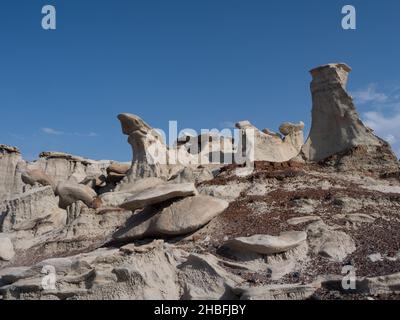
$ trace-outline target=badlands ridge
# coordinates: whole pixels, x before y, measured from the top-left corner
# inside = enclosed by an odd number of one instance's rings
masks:
[[[362,123],[346,87],[350,67],[342,63],[325,65],[311,70],[312,126],[306,142],[303,135],[304,123],[282,123],[278,133],[266,129],[260,130],[247,121],[236,123],[240,133],[238,144],[226,137],[211,135],[181,136],[173,147],[166,145],[161,135],[139,117],[131,114],[122,114],[117,117],[133,151],[132,163],[128,165],[112,161],[96,161],[58,152],[43,152],[35,162],[24,161],[17,147],[0,145],[0,299],[334,299],[397,299],[400,292],[400,164],[389,144]],[[350,287],[343,286],[343,270],[351,270],[356,277]]]

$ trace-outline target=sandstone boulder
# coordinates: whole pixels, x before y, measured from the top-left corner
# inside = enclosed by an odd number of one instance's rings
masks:
[[[164,184],[166,182],[158,178],[144,178],[133,183],[124,185],[123,188],[120,188],[119,191],[108,192],[101,195],[99,197],[102,206],[119,207],[130,198],[134,195],[139,193],[145,190],[151,189]]]
[[[5,234],[0,233],[0,260],[7,261],[8,261],[12,260],[15,254],[13,245],[10,239],[4,235]]]
[[[285,252],[298,246],[306,240],[307,236],[306,232],[290,231],[282,233],[278,237],[274,236],[266,235],[256,235],[249,237],[242,237],[230,240],[225,243],[225,246],[235,250],[243,251],[247,251],[267,255]]]
[[[34,184],[39,184],[43,186],[50,186],[54,189],[55,187],[53,179],[46,174],[42,169],[38,168],[29,168],[29,166],[26,170],[21,173],[21,177],[23,182],[32,186],[36,185]]]
[[[64,209],[75,202],[80,200],[90,207],[94,199],[97,195],[95,191],[91,188],[85,185],[67,181],[65,182],[60,182],[57,186],[56,190],[56,194],[60,197],[60,207]]]
[[[196,195],[197,191],[193,183],[186,183],[184,184],[162,184],[150,189],[147,189],[134,195],[121,204],[122,208],[134,211],[140,208],[164,202],[171,199],[190,196]]]
[[[145,237],[170,236],[174,236],[183,235],[195,231],[203,226],[225,210],[228,206],[228,202],[223,200],[207,196],[200,196],[189,197],[173,203],[173,204],[160,210],[152,208],[148,208],[134,215],[126,225],[114,234],[114,239],[118,240],[135,239],[140,239]]]

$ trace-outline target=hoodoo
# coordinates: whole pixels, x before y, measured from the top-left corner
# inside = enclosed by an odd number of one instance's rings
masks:
[[[311,89],[313,105],[312,108],[312,124],[310,134],[302,150],[306,158],[312,161],[319,161],[337,153],[343,152],[359,146],[364,146],[367,152],[375,151],[377,147],[389,147],[386,142],[374,135],[372,130],[366,127],[360,119],[352,98],[346,90],[346,85],[351,68],[347,65],[343,63],[335,63],[321,66],[311,70],[310,72],[312,76]]]

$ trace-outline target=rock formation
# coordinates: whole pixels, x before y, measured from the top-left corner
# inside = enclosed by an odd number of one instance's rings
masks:
[[[321,66],[310,71],[313,79],[311,83],[311,89],[313,105],[312,108],[312,124],[310,134],[302,150],[306,158],[313,161],[319,161],[335,154],[351,150],[352,148],[362,146],[366,147],[366,152],[378,152],[377,148],[390,148],[386,142],[374,135],[372,130],[364,125],[360,119],[355,107],[352,97],[347,93],[346,88],[349,73],[352,69],[344,63],[335,63]],[[398,160],[393,156],[396,162]]]
[[[247,148],[252,149],[252,158],[257,161],[284,162],[294,158],[299,154],[304,143],[303,136],[304,123],[300,122],[299,124],[285,123],[280,126],[280,131],[283,137],[279,134],[272,132],[267,129],[260,131],[248,121],[241,121],[236,124],[236,127],[241,130],[238,152],[242,152]]]
[[[21,180],[21,173],[17,169],[19,164],[23,163],[19,150],[17,148],[4,145],[0,145],[0,201],[7,198],[12,195],[21,192],[23,184]]]
[[[261,299],[276,300],[349,298],[354,299],[372,299],[398,298],[400,294],[400,224],[399,220],[400,196],[399,164],[388,144],[373,134],[359,119],[352,101],[345,89],[349,68],[343,64],[330,64],[312,70],[313,122],[309,138],[303,147],[303,124],[283,123],[276,134],[267,129],[260,131],[247,121],[238,122],[239,140],[237,146],[232,139],[212,134],[180,138],[174,146],[167,146],[160,134],[135,115],[122,114],[118,117],[133,152],[132,164],[91,160],[59,152],[43,152],[37,161],[27,162],[23,160],[17,148],[0,145],[0,299],[236,299]],[[342,285],[344,267],[355,267],[357,274],[355,290],[345,290]],[[213,159],[214,155],[238,158],[251,155],[249,149],[253,151],[251,167],[237,162],[227,165]],[[42,283],[44,271],[52,269],[57,279],[50,290]]]

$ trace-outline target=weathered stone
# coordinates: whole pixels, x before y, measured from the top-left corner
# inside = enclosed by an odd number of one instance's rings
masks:
[[[42,169],[38,168],[28,168],[20,174],[23,182],[32,186],[36,185],[34,184],[39,184],[43,186],[50,186],[54,189],[55,189],[55,185],[53,179],[46,174]]]
[[[64,225],[66,221],[66,212],[58,207],[58,202],[51,187],[49,185],[44,187],[36,188],[21,194],[16,195],[6,203],[6,208],[3,214],[3,219],[0,219],[0,225],[3,231],[4,232],[8,232],[32,229],[36,227],[42,222],[46,221],[50,228],[55,228]]]
[[[156,204],[164,202],[171,199],[182,197],[192,196],[198,193],[193,183],[188,183],[186,184],[166,184],[160,185],[150,189],[147,189],[127,199],[121,206],[122,208],[127,209],[133,211],[147,206]]]
[[[14,194],[22,192],[23,184],[21,177],[21,171],[17,170],[18,166],[24,164],[19,151],[17,148],[4,145],[0,145],[0,201],[7,199]]]
[[[278,237],[274,236],[266,235],[256,235],[249,237],[242,237],[230,240],[227,241],[224,245],[232,249],[242,251],[248,251],[266,255],[286,252],[287,251],[296,247],[306,240],[307,236],[305,232],[290,231],[282,233]]]
[[[335,230],[325,224],[321,221],[317,221],[308,226],[307,229],[308,240],[310,248],[313,252],[334,261],[340,262],[344,260],[347,256],[356,250],[355,244],[352,238],[344,232]]]
[[[183,235],[194,231],[202,227],[215,217],[224,211],[229,206],[226,201],[207,196],[196,196],[186,198],[176,202],[160,211],[155,209],[149,208],[141,212],[135,214],[126,225],[114,234],[114,239],[122,240],[125,239],[140,239],[146,237],[169,236],[174,236]]]
[[[351,68],[345,64],[340,63],[321,66],[310,71],[313,78],[311,85],[311,89],[313,102],[312,115],[312,125],[309,137],[302,150],[307,159],[314,161],[319,161],[337,153],[343,152],[351,149],[357,146],[376,147],[387,146],[387,143],[375,136],[370,129],[365,126],[360,119],[351,97],[346,90],[346,85]]]
[[[113,173],[125,175],[129,170],[131,166],[131,164],[129,164],[113,162],[107,169],[107,172],[108,174]]]
[[[238,148],[238,152],[251,158],[250,160],[257,161],[284,162],[296,157],[300,152],[304,142],[303,133],[304,123],[301,122],[298,124],[285,123],[281,125],[281,131],[288,134],[283,138],[278,134],[265,130],[261,131],[254,126],[248,121],[241,121],[236,124],[236,126],[241,132]]]
[[[0,260],[7,261],[8,261],[12,260],[15,254],[13,245],[11,241],[8,237],[1,233],[0,234]]]
[[[66,208],[73,203],[80,200],[90,207],[94,199],[97,195],[95,191],[89,187],[85,185],[71,182],[62,182],[57,185],[56,193],[60,198],[60,208]]]

